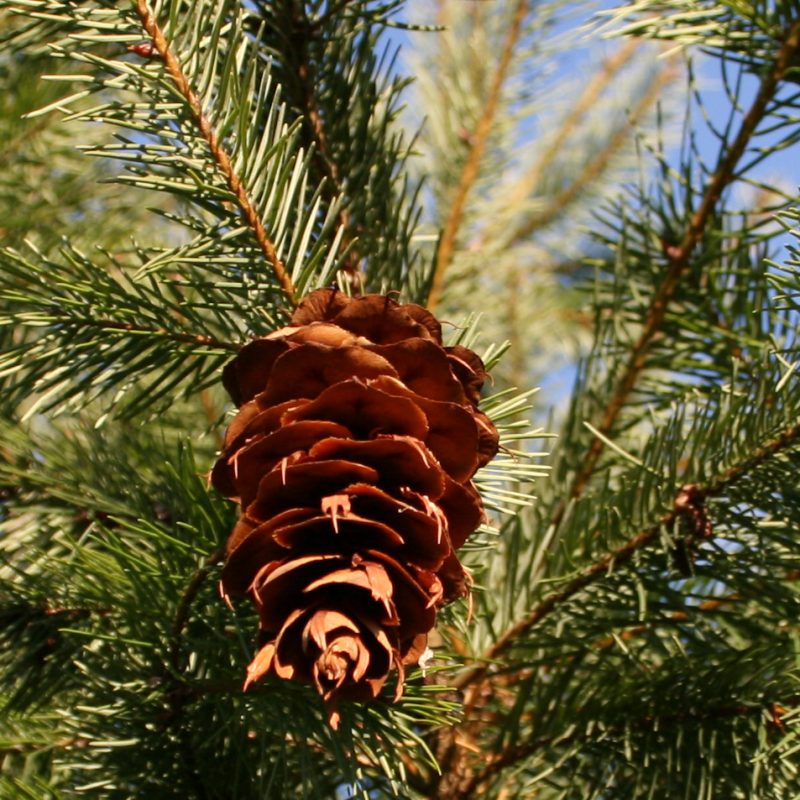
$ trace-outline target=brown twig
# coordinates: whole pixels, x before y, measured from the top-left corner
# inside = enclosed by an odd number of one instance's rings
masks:
[[[91,745],[91,740],[84,736],[77,736],[75,737],[62,738],[53,742],[45,741],[34,742],[28,741],[16,743],[0,748],[0,761],[4,756],[23,755],[56,749],[63,750],[69,750],[74,748],[83,749]]]
[[[676,496],[671,510],[661,516],[658,522],[637,534],[620,547],[590,565],[559,590],[553,592],[540,601],[525,617],[507,629],[482,656],[482,661],[464,672],[451,684],[454,690],[465,692],[463,707],[464,719],[468,720],[479,702],[486,684],[490,679],[489,670],[492,664],[507,651],[518,637],[527,632],[542,620],[581,591],[610,573],[612,569],[628,562],[639,552],[660,538],[662,530],[671,526],[681,517],[687,519],[691,528],[682,541],[688,546],[709,535],[709,527],[693,525],[695,512],[702,508],[707,498],[722,495],[732,484],[771,457],[800,441],[800,423],[789,427],[757,450],[741,463],[730,467],[705,487],[693,485],[681,487]],[[442,769],[442,776],[434,786],[436,797],[450,797],[455,788],[465,777],[466,750],[459,745],[456,732],[446,728],[440,735],[438,760]]]
[[[169,688],[165,693],[169,711],[165,721],[166,727],[172,728],[175,733],[182,752],[187,776],[193,787],[197,798],[208,798],[207,788],[202,780],[190,734],[182,724],[182,713],[185,706],[194,698],[183,677],[185,666],[181,664],[181,651],[183,634],[189,619],[192,605],[214,565],[220,562],[224,556],[224,548],[218,548],[209,554],[202,564],[194,573],[179,600],[173,620],[164,668],[164,680]]]
[[[224,554],[224,548],[218,548],[209,554],[202,564],[195,572],[186,587],[179,601],[173,621],[168,652],[168,662],[174,677],[182,672],[179,661],[182,635],[189,618],[191,607],[206,579],[215,565],[222,561]]]
[[[619,640],[626,642],[667,624],[684,622],[690,618],[690,613],[708,613],[716,611],[726,605],[736,603],[743,599],[738,593],[725,596],[707,600],[695,606],[690,607],[686,610],[677,610],[670,613],[664,618],[653,619],[647,624],[640,624],[627,627],[617,635],[606,636],[596,640],[590,647],[596,650],[604,650],[612,648]]]
[[[242,345],[215,339],[204,335],[176,332],[163,328],[150,328],[130,323],[123,323],[112,320],[103,319],[89,320],[73,320],[64,323],[72,326],[95,327],[105,330],[112,330],[128,332],[136,334],[140,333],[169,339],[183,344],[207,347],[237,352]]]
[[[550,594],[534,607],[527,615],[505,631],[483,655],[484,662],[463,673],[453,684],[455,689],[462,689],[482,679],[489,669],[489,663],[504,653],[519,635],[525,633],[562,604],[606,574],[613,568],[628,562],[638,552],[658,538],[661,530],[673,524],[678,517],[685,513],[684,499],[686,495],[685,486],[678,494],[672,509],[661,517],[659,521],[630,539],[624,545],[599,559],[581,572],[561,589]],[[693,487],[693,495],[701,500],[722,495],[732,484],[767,460],[800,440],[800,423],[788,428],[761,447],[740,464],[732,466],[706,487],[702,488]]]
[[[5,166],[10,164],[18,149],[29,148],[31,144],[31,140],[47,128],[56,117],[57,111],[53,111],[40,117],[32,124],[9,141],[7,141],[0,152],[0,166]]]
[[[796,20],[790,28],[777,56],[772,69],[763,77],[757,94],[739,129],[734,141],[720,160],[703,193],[699,206],[692,216],[680,244],[669,249],[669,266],[663,281],[652,300],[640,334],[632,349],[621,376],[596,428],[604,438],[610,434],[616,421],[647,362],[650,348],[662,326],[668,308],[684,275],[689,268],[694,250],[702,238],[709,220],[722,193],[735,179],[735,170],[767,108],[780,81],[800,48],[800,20]],[[581,496],[587,486],[605,446],[603,438],[594,437],[565,497],[557,506],[550,523],[558,528],[571,501]]]
[[[442,233],[437,252],[436,265],[427,302],[428,308],[433,309],[439,301],[445,272],[450,264],[468,196],[477,178],[480,166],[499,104],[503,86],[507,76],[514,50],[521,36],[523,23],[528,7],[528,0],[517,0],[511,23],[504,42],[499,63],[493,77],[484,109],[473,134],[470,138],[471,146],[452,200],[451,208]]]
[[[625,144],[630,129],[658,98],[665,84],[671,81],[676,73],[674,63],[659,72],[644,95],[624,123],[617,128],[600,152],[590,159],[576,178],[556,194],[548,208],[530,217],[517,229],[511,232],[511,242],[517,242],[556,220],[606,168],[614,154]],[[535,189],[541,177],[560,151],[571,131],[612,78],[630,59],[640,43],[631,40],[606,61],[599,75],[593,79],[563,122],[553,140],[511,192],[506,204],[509,209],[517,206]],[[525,294],[521,292],[520,270],[517,265],[511,265],[507,281],[507,301],[509,334],[511,342],[511,385],[521,385],[524,363],[524,348],[520,346],[517,331],[519,312],[519,299]],[[487,237],[486,233],[475,249],[484,248]]]
[[[495,660],[507,650],[520,635],[528,631],[557,608],[604,575],[608,574],[612,568],[627,563],[637,553],[658,538],[663,529],[670,526],[676,519],[679,512],[674,508],[661,517],[657,523],[637,534],[620,547],[604,556],[585,569],[558,591],[551,593],[529,611],[527,615],[506,630],[502,634],[483,655],[484,663],[477,665],[460,676],[454,683],[455,688],[462,688],[480,681],[487,673],[491,662]]]
[[[339,200],[338,216],[339,224],[344,231],[339,250],[347,253],[344,270],[356,284],[359,268],[360,256],[353,246],[355,233],[352,229],[352,221],[344,197],[344,188],[339,166],[333,157],[325,124],[317,103],[314,77],[311,71],[308,55],[308,40],[312,33],[303,2],[292,3],[292,34],[293,42],[292,55],[295,63],[298,91],[303,112],[303,128],[307,147],[313,142],[316,161],[325,177],[329,201]]]
[[[448,796],[454,799],[461,798],[468,800],[483,796],[482,790],[486,784],[506,768],[527,758],[552,745],[567,746],[581,740],[591,740],[593,734],[585,729],[568,735],[552,735],[537,738],[507,749],[499,757],[489,760],[483,768],[466,778],[454,793]],[[701,712],[683,711],[655,716],[643,716],[633,725],[640,731],[662,730],[664,725],[685,723],[694,721],[700,723],[759,714],[768,711],[776,721],[776,725],[780,725],[780,718],[791,710],[788,700],[781,702],[762,702],[748,705],[743,703],[723,705],[706,709]],[[603,729],[601,734],[604,738],[624,734],[624,729],[616,730]],[[797,703],[797,698],[793,698],[793,702]]]
[[[156,19],[148,7],[146,0],[137,0],[136,7],[141,23],[151,39],[178,91],[187,103],[192,117],[235,198],[243,219],[252,231],[260,249],[270,264],[279,285],[291,306],[296,304],[295,290],[290,277],[264,227],[262,220],[234,169],[230,157],[218,137],[203,109],[200,99],[192,88]]]
[[[217,408],[209,388],[206,388],[200,391],[200,397],[203,410],[210,426],[214,429],[214,433],[218,448],[221,450],[224,442],[224,434],[219,425],[222,415],[219,409]]]
[[[525,348],[523,344],[524,338],[520,331],[521,316],[520,309],[520,298],[524,297],[522,276],[520,266],[516,263],[512,263],[509,267],[506,280],[506,315],[509,338],[511,344],[509,377],[511,386],[523,386],[525,371]]]
[[[583,116],[592,108],[613,78],[630,60],[642,43],[631,38],[609,57],[604,62],[573,105],[549,143],[525,174],[512,189],[508,196],[507,207],[512,208],[517,206],[536,189],[542,177],[563,149],[565,143]]]
[[[523,225],[514,232],[513,240],[518,241],[549,225],[561,216],[568,207],[605,171],[614,155],[618,152],[628,139],[630,131],[641,117],[657,102],[665,86],[674,81],[678,73],[674,60],[657,74],[642,97],[631,111],[627,119],[611,135],[603,148],[585,164],[574,180],[560,190],[553,198],[548,207],[537,214],[532,215]]]

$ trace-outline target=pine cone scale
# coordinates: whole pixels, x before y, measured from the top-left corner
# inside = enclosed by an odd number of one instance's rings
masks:
[[[336,493],[351,483],[360,482],[377,482],[379,475],[375,469],[353,462],[339,459],[321,461],[302,461],[288,465],[284,468],[280,465],[265,475],[260,481],[256,498],[245,510],[249,518],[262,520],[292,506],[301,504],[310,497],[321,497]]]
[[[259,406],[264,408],[287,400],[316,397],[328,386],[355,377],[363,380],[384,375],[398,377],[398,373],[385,358],[362,347],[352,346],[337,348],[319,344],[307,343],[289,349],[276,359],[265,387],[254,398]]]
[[[333,385],[320,394],[315,400],[286,412],[285,422],[308,419],[327,420],[338,423],[349,429],[355,438],[369,438],[380,433],[409,436],[424,440],[428,430],[427,418],[422,410],[410,399],[380,390],[375,380],[368,384],[358,379],[350,379]]]

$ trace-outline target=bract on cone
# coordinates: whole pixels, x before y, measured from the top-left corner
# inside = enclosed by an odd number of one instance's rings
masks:
[[[288,326],[247,344],[223,371],[223,383],[240,409],[229,428],[210,480],[222,494],[241,503],[241,516],[229,538],[222,582],[223,594],[249,594],[260,612],[259,651],[248,669],[245,687],[267,675],[312,683],[326,701],[332,726],[338,724],[337,699],[375,699],[392,671],[398,671],[397,697],[402,692],[404,667],[420,660],[438,608],[468,592],[468,578],[455,552],[480,523],[485,512],[471,478],[497,453],[498,431],[477,406],[486,371],[479,357],[466,347],[443,347],[440,323],[426,309],[378,294],[350,297],[332,288],[309,293],[295,311]]]

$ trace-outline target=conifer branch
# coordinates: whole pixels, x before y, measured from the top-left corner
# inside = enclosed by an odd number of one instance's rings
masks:
[[[537,231],[551,224],[561,216],[606,169],[614,156],[627,141],[630,131],[644,115],[659,99],[664,88],[676,78],[677,73],[674,59],[656,75],[639,101],[631,111],[627,119],[612,132],[604,147],[587,162],[573,180],[556,194],[547,208],[529,218],[521,227],[514,232],[513,242],[527,238]]]
[[[486,763],[483,768],[466,777],[453,793],[448,794],[449,798],[469,800],[483,795],[482,788],[493,778],[505,769],[518,763],[553,745],[564,747],[579,741],[591,740],[592,734],[585,730],[580,730],[568,735],[554,735],[539,737],[508,749]],[[780,725],[780,718],[793,710],[800,698],[795,697],[779,702],[760,702],[756,704],[728,704],[704,709],[699,712],[689,710],[667,714],[643,717],[629,725],[640,731],[658,730],[665,724],[680,724],[689,721],[701,724],[718,720],[752,716],[769,712],[776,726]],[[600,729],[599,733],[604,738],[625,733],[624,729]]]
[[[769,72],[763,77],[757,95],[742,122],[736,137],[719,162],[703,192],[701,202],[691,218],[680,244],[668,248],[669,266],[663,281],[653,297],[640,334],[632,349],[622,374],[597,426],[598,431],[604,436],[609,435],[647,363],[650,347],[661,329],[669,305],[690,265],[693,252],[702,239],[708,222],[724,190],[736,179],[736,168],[759,124],[764,117],[777,88],[800,49],[800,20],[796,20],[790,28]],[[550,523],[556,527],[561,523],[570,501],[581,496],[587,486],[605,446],[601,437],[594,437],[566,495],[556,508]]]
[[[200,346],[237,352],[242,345],[216,339],[207,335],[186,333],[171,331],[165,328],[151,328],[131,323],[124,323],[106,319],[82,320],[71,319],[63,324],[73,327],[95,327],[104,330],[113,330],[144,335],[155,336],[191,346]]]
[[[169,709],[167,723],[175,732],[181,748],[190,779],[199,798],[209,797],[206,787],[199,777],[195,753],[188,731],[180,724],[183,711],[192,694],[183,681],[184,668],[180,661],[182,637],[190,615],[192,605],[214,565],[220,562],[224,556],[224,548],[218,548],[211,553],[193,575],[179,601],[171,630],[165,673],[165,679],[171,688],[166,693]]]
[[[205,388],[200,393],[200,398],[203,409],[210,426],[214,429],[214,435],[218,446],[221,450],[224,442],[224,433],[220,425],[223,414],[216,406],[212,397],[209,389]]]
[[[0,757],[4,757],[10,755],[21,755],[53,750],[69,750],[75,748],[83,748],[87,747],[92,743],[89,738],[81,736],[62,738],[56,741],[44,743],[40,742],[25,742],[4,747],[0,747]]]
[[[260,249],[272,268],[275,276],[284,294],[291,305],[296,305],[295,289],[291,279],[264,227],[260,217],[239,177],[234,170],[230,157],[218,137],[203,109],[200,99],[191,86],[180,64],[157,21],[148,6],[146,0],[137,0],[136,9],[142,24],[152,41],[176,87],[187,103],[195,123],[206,142],[217,165],[225,177],[229,188],[235,197],[243,219],[251,229]]]
[[[509,194],[506,204],[509,208],[514,208],[524,201],[537,187],[542,177],[552,165],[567,140],[583,117],[595,104],[610,82],[623,67],[630,62],[637,49],[641,47],[641,42],[631,38],[626,42],[602,64],[599,71],[589,82],[553,136],[549,145],[542,152],[526,173],[517,183]]]
[[[523,22],[528,9],[528,0],[517,0],[511,23],[504,42],[499,63],[495,72],[484,109],[471,139],[472,144],[454,194],[449,214],[444,227],[437,251],[436,265],[427,301],[428,308],[434,309],[440,298],[445,273],[451,261],[468,196],[477,178],[482,160],[499,105],[503,87],[508,73],[514,51],[522,32]]]
[[[307,17],[304,2],[292,4],[294,30],[292,32],[295,70],[301,97],[301,104],[304,117],[302,129],[305,133],[307,145],[313,145],[317,163],[326,179],[327,199],[331,203],[341,200],[337,211],[339,224],[344,231],[339,250],[343,253],[347,250],[347,256],[341,269],[355,279],[358,272],[359,255],[352,247],[356,232],[351,231],[352,221],[344,199],[344,189],[340,168],[333,156],[325,124],[316,101],[314,77],[311,72],[308,50],[308,37],[314,33]]]
[[[610,574],[611,570],[631,561],[634,556],[659,540],[663,530],[670,527],[694,509],[702,507],[706,499],[722,495],[730,486],[769,459],[800,441],[800,423],[789,427],[757,449],[745,460],[728,468],[705,487],[693,485],[681,487],[675,498],[671,509],[654,524],[635,535],[620,547],[591,564],[559,590],[553,592],[540,601],[523,619],[506,629],[483,654],[480,662],[467,670],[450,683],[454,691],[464,691],[463,712],[465,722],[469,721],[477,705],[487,681],[491,679],[490,668],[514,643],[519,637],[528,632],[546,617],[588,587]],[[442,776],[447,778],[437,779],[435,797],[450,797],[454,787],[453,781],[464,775],[467,751],[459,746],[452,731],[441,731],[439,762]],[[686,547],[709,535],[706,528],[691,527],[680,541]]]
[[[662,516],[658,522],[637,534],[620,547],[593,563],[574,578],[562,589],[551,593],[540,602],[522,619],[507,629],[482,656],[482,663],[465,672],[453,682],[455,688],[462,689],[481,680],[487,673],[491,662],[507,651],[517,638],[531,629],[544,618],[581,591],[609,573],[610,568],[629,562],[634,555],[659,539],[661,531],[674,523],[684,512],[681,500],[686,486],[678,494],[671,510]],[[800,440],[800,423],[788,428],[753,452],[751,456],[739,464],[733,465],[707,486],[694,488],[694,497],[704,499],[722,495],[727,488],[761,464]],[[697,538],[697,534],[693,532],[684,540],[688,543]]]
[[[189,618],[192,604],[196,599],[201,588],[214,566],[224,558],[224,548],[218,548],[212,551],[193,575],[179,601],[176,611],[171,630],[170,642],[168,650],[168,662],[173,678],[181,674],[181,670],[179,660],[182,635]]]
[[[631,38],[605,61],[597,75],[590,81],[553,136],[550,143],[542,152],[526,173],[511,190],[505,202],[506,208],[515,208],[533,192],[562,149],[577,124],[598,99],[615,75],[629,62],[641,43]],[[537,229],[547,225],[563,213],[569,206],[604,169],[615,152],[624,144],[628,130],[656,99],[664,83],[667,70],[662,70],[624,125],[620,126],[601,151],[587,164],[579,175],[555,197],[547,210],[530,218],[522,228],[513,232],[512,242],[517,242]],[[519,304],[521,286],[518,266],[510,269],[507,281],[507,293],[508,325],[514,345],[511,349],[509,374],[511,385],[521,385],[523,381],[524,347],[520,344],[521,338],[517,333],[520,319]],[[487,229],[476,249],[484,248],[489,235]]]
[[[335,790],[434,798],[619,795],[638,800],[666,787],[683,795],[793,795],[799,780],[791,762],[800,702],[792,678],[799,561],[791,540],[798,517],[790,477],[800,452],[796,388],[797,251],[770,275],[748,269],[779,234],[745,208],[736,233],[728,198],[738,185],[758,189],[757,166],[800,140],[796,118],[800,23],[781,3],[749,17],[738,7],[715,17],[699,0],[642,1],[631,13],[670,32],[673,21],[736,65],[725,78],[729,116],[707,120],[718,151],[706,165],[703,134],[689,125],[679,168],[661,159],[661,192],[608,223],[604,244],[619,257],[597,275],[595,303],[577,325],[601,319],[565,428],[562,481],[536,514],[507,525],[503,548],[479,576],[485,591],[472,647],[456,622],[443,634],[462,667],[450,674],[414,669],[397,704],[384,689],[370,704],[342,704],[340,731],[329,730],[309,688],[271,679],[246,696],[232,671],[242,655],[214,591],[224,551],[218,534],[234,520],[234,509],[207,492],[202,473],[213,455],[209,423],[220,417],[215,373],[245,335],[274,330],[289,302],[343,269],[368,285],[453,304],[450,288],[479,193],[487,192],[477,233],[501,259],[488,336],[507,327],[546,358],[564,345],[562,333],[530,315],[521,298],[525,266],[515,257],[520,226],[567,227],[627,150],[618,149],[671,66],[648,66],[625,110],[608,98],[620,75],[646,55],[627,42],[583,81],[534,154],[525,196],[540,207],[512,208],[525,176],[514,176],[506,191],[488,173],[496,160],[518,165],[537,123],[541,83],[509,99],[520,69],[546,75],[547,98],[572,80],[576,62],[553,41],[534,48],[531,32],[562,32],[564,2],[538,5],[512,0],[497,15],[484,3],[423,2],[479,37],[452,39],[452,61],[477,69],[479,80],[452,69],[452,94],[432,116],[430,152],[446,157],[456,103],[473,130],[454,166],[438,165],[432,195],[444,198],[439,268],[421,258],[430,239],[417,231],[417,195],[398,118],[404,85],[382,33],[403,0],[135,1],[127,5],[51,0],[0,0],[0,8],[22,19],[18,47],[74,59],[39,116],[55,108],[98,133],[87,142],[78,126],[56,127],[52,168],[68,172],[71,144],[128,170],[117,178],[168,201],[141,244],[126,241],[135,218],[83,182],[61,193],[42,141],[25,161],[16,103],[0,125],[20,147],[2,184],[11,239],[32,230],[33,258],[8,249],[3,257],[0,375],[8,433],[0,479],[0,557],[15,572],[0,668],[11,680],[1,694],[13,714],[0,795],[118,791],[157,796],[328,796]],[[514,508],[535,468],[517,463],[516,400],[502,391],[485,400],[509,449],[479,480],[486,506]],[[421,515],[407,520],[415,571],[400,575],[393,546],[387,570],[418,595],[430,559]],[[78,228],[80,238],[51,258],[59,225],[30,223],[18,184]],[[577,274],[540,298],[547,313],[574,302]],[[656,413],[625,447],[614,441],[651,398]],[[230,468],[253,472],[270,456],[258,448]],[[342,547],[359,549],[365,523],[353,520]],[[319,520],[296,525],[299,557]],[[751,356],[725,389],[732,352]],[[110,227],[82,224],[84,203]],[[146,435],[123,421],[143,412],[148,415]],[[273,583],[281,596],[264,613],[298,604]],[[475,56],[475,42],[485,35],[494,47]],[[585,242],[575,240],[564,251],[577,260]],[[666,222],[671,239],[652,255]],[[522,349],[509,371],[526,373]],[[783,76],[778,61],[796,36]],[[13,91],[19,69],[0,74]],[[599,445],[584,477],[582,458]],[[26,436],[17,409],[35,426]],[[63,414],[50,435],[49,411]],[[484,562],[481,539],[469,557]],[[473,325],[453,337],[467,345]],[[313,425],[286,433],[314,436]],[[16,620],[14,604],[34,612]],[[535,260],[536,246],[516,254]]]

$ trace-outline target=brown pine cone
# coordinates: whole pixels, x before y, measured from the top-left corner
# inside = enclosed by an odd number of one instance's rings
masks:
[[[222,584],[224,593],[248,593],[260,611],[260,649],[248,669],[245,687],[267,674],[313,683],[328,705],[331,725],[338,724],[337,698],[367,700],[376,697],[394,667],[398,670],[398,697],[402,690],[404,665],[418,663],[439,606],[467,593],[467,576],[455,553],[481,521],[485,512],[471,477],[497,453],[498,431],[477,406],[486,371],[479,357],[465,347],[442,347],[440,323],[424,308],[375,294],[351,298],[333,288],[312,292],[298,305],[289,326],[247,344],[223,371],[223,383],[241,410],[231,424],[210,479],[219,492],[241,503],[242,514],[228,541]]]

